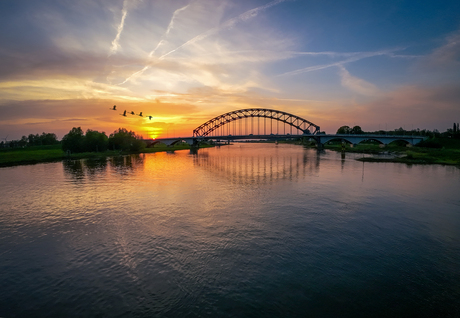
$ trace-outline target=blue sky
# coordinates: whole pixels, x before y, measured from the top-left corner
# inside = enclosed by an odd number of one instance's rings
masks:
[[[328,133],[333,133],[342,125],[359,125],[365,130],[405,128],[437,129],[444,131],[460,120],[460,1],[281,1],[182,0],[168,1],[141,0],[99,1],[2,0],[0,8],[0,137],[19,138],[30,133],[55,132],[60,138],[74,126],[110,133],[119,127],[126,127],[146,136],[158,136],[171,129],[185,136],[203,122],[222,113],[242,108],[261,107],[281,110],[295,114],[315,123]],[[155,116],[151,121],[136,117],[125,118],[108,109],[115,104],[120,108]]]

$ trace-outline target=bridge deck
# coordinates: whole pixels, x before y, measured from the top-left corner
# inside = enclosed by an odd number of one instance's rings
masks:
[[[181,141],[183,141],[191,145],[201,141],[212,140],[221,140],[225,141],[238,140],[273,140],[291,138],[313,138],[317,143],[323,144],[329,141],[337,139],[347,141],[351,143],[356,144],[366,140],[375,140],[384,144],[390,143],[394,141],[401,140],[411,144],[415,144],[427,138],[426,137],[420,136],[394,135],[383,135],[367,134],[355,135],[333,134],[302,134],[296,135],[286,134],[280,135],[276,134],[264,135],[255,135],[251,134],[249,135],[225,135],[219,136],[191,137],[175,137],[151,139],[145,139],[144,141],[151,144],[162,143],[167,145],[171,145]]]

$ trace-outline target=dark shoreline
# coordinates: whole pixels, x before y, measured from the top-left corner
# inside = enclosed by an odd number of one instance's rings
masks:
[[[327,149],[339,152],[352,153],[358,153],[374,155],[394,155],[390,158],[386,157],[370,157],[356,158],[356,160],[364,162],[387,162],[409,164],[419,164],[430,165],[435,164],[455,166],[460,167],[460,149],[436,149],[417,147],[407,147],[389,146],[382,148],[376,145],[359,145],[352,148],[347,146],[344,150],[340,145],[334,145],[332,146],[326,146],[325,149]]]
[[[392,154],[395,156],[391,158],[368,157],[356,158],[356,160],[366,162],[387,162],[409,164],[419,164],[430,165],[435,164],[455,166],[460,167],[460,149],[433,149],[417,147],[407,147],[389,146],[382,148],[376,145],[358,145],[354,147],[346,146],[343,150],[341,145],[326,145],[324,149],[340,152],[379,155]],[[41,163],[57,162],[67,160],[94,159],[100,159],[132,154],[163,152],[181,150],[189,150],[191,146],[185,145],[180,145],[173,147],[162,146],[151,148],[146,148],[140,152],[124,152],[116,151],[96,152],[76,153],[68,155],[60,149],[60,146],[26,148],[22,149],[4,150],[0,150],[0,167],[9,167],[21,165],[31,165]],[[214,147],[211,145],[205,145],[199,147]]]
[[[151,148],[146,148],[140,152],[104,151],[106,152],[90,152],[67,154],[61,150],[60,146],[42,147],[35,147],[30,149],[26,148],[21,149],[5,150],[0,150],[0,168],[5,167],[10,167],[22,165],[32,165],[42,163],[58,162],[68,160],[93,159],[102,159],[133,154],[149,153],[164,152],[182,150],[189,150],[191,146],[185,145],[178,145],[180,146],[171,147],[163,146]],[[205,146],[200,146],[201,148],[212,147],[211,145],[203,145]]]

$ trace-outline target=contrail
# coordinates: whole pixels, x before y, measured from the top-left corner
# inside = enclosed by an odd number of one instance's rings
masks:
[[[329,55],[333,57],[337,57],[341,56],[346,57],[351,56],[348,59],[341,61],[328,64],[318,65],[300,69],[292,71],[277,75],[276,77],[284,76],[289,75],[294,75],[323,69],[336,66],[340,66],[344,64],[360,60],[365,58],[382,55],[385,55],[391,58],[406,58],[411,59],[415,58],[419,58],[422,56],[414,55],[409,55],[393,54],[395,52],[407,49],[404,46],[403,48],[399,47],[399,48],[390,49],[382,51],[372,52],[351,52],[347,53],[331,52],[289,52],[293,54],[306,55]]]
[[[165,33],[155,48],[149,53],[148,57],[151,58],[159,47],[164,43],[164,39],[170,32],[174,25],[174,21],[177,15],[182,11],[186,10],[190,5],[191,4],[189,4],[185,6],[176,10],[175,10]],[[121,85],[127,82],[132,78],[143,73],[145,71],[153,65],[151,64],[146,66],[142,69],[132,74],[122,82],[118,85]]]
[[[240,22],[246,21],[257,16],[260,12],[265,10],[271,7],[289,0],[276,0],[267,4],[247,11],[234,18],[228,20],[224,22],[221,26],[210,29],[203,33],[196,36],[190,40],[184,43],[178,47],[159,57],[159,61],[163,59],[169,55],[184,47],[206,38],[217,33],[222,30],[233,26]],[[143,69],[139,71],[134,73],[125,80],[120,85],[125,83],[135,76],[142,74],[143,72],[151,67],[151,65],[146,65]],[[151,57],[150,53],[148,57]],[[172,20],[170,24],[173,22]]]
[[[339,66],[348,63],[360,60],[365,58],[382,55],[391,55],[394,50],[390,51],[370,52],[368,52],[362,53],[354,57],[337,62],[332,63],[313,66],[308,67],[292,71],[277,75],[276,77],[291,75],[295,75],[308,72],[319,70],[336,66]]]
[[[177,15],[182,11],[186,10],[190,5],[190,4],[187,5],[179,9],[175,10],[169,24],[165,33],[162,37],[160,41],[154,49],[149,53],[149,57],[152,57],[156,51],[164,42],[164,38],[169,34],[171,30],[174,26],[174,21]]]
[[[132,78],[136,76],[141,74],[149,68],[150,68],[150,65],[148,65],[146,66],[142,69],[134,73],[127,78],[122,82],[118,85],[121,85],[127,82]]]
[[[118,26],[117,30],[117,34],[115,38],[112,42],[112,46],[110,50],[109,56],[110,56],[116,52],[120,46],[119,43],[120,36],[123,30],[124,26],[125,19],[127,15],[128,10],[127,9],[127,5],[129,0],[124,0],[123,5],[122,12],[122,16],[120,24]]]

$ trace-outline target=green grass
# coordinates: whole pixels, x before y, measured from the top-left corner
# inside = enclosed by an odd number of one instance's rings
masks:
[[[433,139],[444,147],[439,149],[418,147],[404,147],[390,144],[383,148],[375,144],[360,144],[353,147],[346,146],[345,151],[355,153],[380,154],[384,152],[397,155],[395,158],[359,158],[358,160],[373,162],[395,162],[411,164],[433,164],[460,165],[460,139],[437,138],[439,139]],[[69,156],[62,150],[60,145],[53,145],[51,146],[37,146],[24,148],[10,149],[0,149],[0,167],[58,161],[68,159],[92,159],[109,157],[128,153],[121,153],[117,151],[76,153]],[[171,147],[160,144],[150,148],[146,148],[141,152],[148,153],[191,149],[188,144],[181,144]],[[341,144],[335,144],[331,145],[326,145],[325,148],[337,151],[343,150]],[[213,145],[200,145],[200,148],[213,147]]]
[[[117,151],[94,152],[74,153],[68,155],[61,149],[61,145],[53,145],[51,146],[37,146],[31,147],[10,149],[6,148],[0,149],[0,167],[51,162],[59,161],[69,159],[73,160],[80,159],[95,159],[116,156],[122,154],[128,154],[128,153]],[[171,147],[160,145],[150,148],[145,148],[141,153],[150,153],[166,151],[172,151],[190,149],[190,146],[186,144],[182,144]],[[212,145],[200,145],[200,148],[212,147]]]
[[[61,149],[60,145],[56,145],[52,146],[37,146],[25,148],[9,149],[0,149],[0,166],[7,166],[21,164],[32,164],[42,162],[49,162],[54,161],[61,160],[65,154]]]
[[[356,160],[371,162],[393,162],[411,164],[432,164],[455,165],[460,165],[460,141],[458,140],[446,138],[438,138],[434,141],[441,144],[443,148],[428,148],[413,146],[415,147],[403,147],[395,145],[388,145],[382,148],[374,144],[361,144],[351,147],[347,145],[345,149],[346,152],[360,153],[377,154],[387,153],[397,155],[393,158],[378,158],[376,157],[360,158]],[[342,151],[342,145],[326,145],[325,148],[337,151]]]
[[[360,153],[377,154],[385,152],[397,153],[406,151],[408,148],[395,145],[388,145],[384,148],[380,148],[379,145],[373,144],[359,144],[352,147],[351,148],[349,144],[345,146],[345,151],[353,153]],[[334,144],[332,145],[325,145],[325,148],[338,151],[342,151],[342,144]]]

